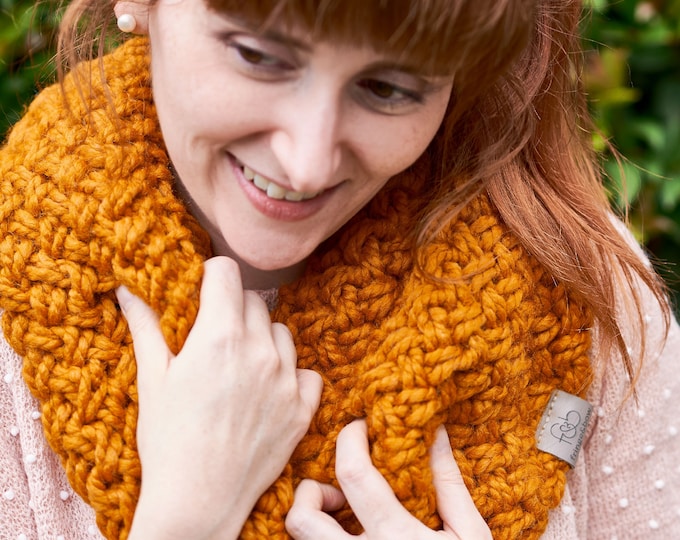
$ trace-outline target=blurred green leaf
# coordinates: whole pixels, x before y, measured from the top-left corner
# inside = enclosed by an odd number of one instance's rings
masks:
[[[677,207],[680,200],[680,182],[669,180],[663,180],[660,185],[660,202],[663,209],[668,212]]]
[[[54,52],[52,46],[52,38],[57,22],[57,14],[54,9],[54,2],[30,2],[22,0],[0,0],[0,140],[4,139],[5,132],[20,116],[25,106],[32,98],[38,89],[53,79],[54,71],[50,61]]]
[[[610,179],[611,185],[613,189],[614,202],[620,207],[628,205],[636,199],[642,186],[642,178],[639,169],[633,164],[626,160],[619,163],[615,160],[608,160],[605,164],[605,169]]]
[[[593,138],[595,149],[601,153],[612,200],[617,205],[631,203],[630,219],[636,235],[659,257],[668,260],[671,268],[680,269],[680,0],[627,0],[605,1],[586,0],[593,8],[584,21],[584,46],[588,49],[585,85],[590,96],[593,115],[600,133]],[[610,141],[625,159],[620,167],[604,141]],[[680,286],[675,291],[676,305],[680,306]]]

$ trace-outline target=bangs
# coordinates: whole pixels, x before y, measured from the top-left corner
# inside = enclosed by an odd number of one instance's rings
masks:
[[[501,59],[525,45],[530,32],[534,2],[526,0],[205,0],[210,8],[241,20],[249,26],[265,31],[269,28],[303,28],[313,40],[334,41],[369,47],[380,53],[386,54],[427,74],[436,75],[455,75],[465,67],[482,66],[487,69],[494,69]]]

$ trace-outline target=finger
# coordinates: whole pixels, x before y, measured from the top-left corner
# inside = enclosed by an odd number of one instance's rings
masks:
[[[343,494],[332,486],[306,479],[301,482],[296,490],[293,504],[285,520],[286,529],[295,540],[316,540],[320,538],[331,540],[351,538],[333,518],[326,513],[340,508],[346,502]]]
[[[286,325],[282,323],[275,322],[271,324],[272,336],[277,349],[285,360],[292,360],[294,366],[295,364],[296,366],[297,354],[291,331],[289,329]]]
[[[465,484],[452,452],[448,435],[444,427],[440,426],[437,431],[436,438],[430,452],[431,465],[436,493],[438,511],[444,523],[444,529],[454,531],[459,538],[473,538],[483,540],[492,538],[489,528],[477,509]]]
[[[338,436],[336,448],[336,475],[342,491],[368,536],[384,537],[387,530],[401,531],[413,519],[397,499],[388,483],[371,462],[368,445],[366,421],[356,420],[343,428]]]
[[[226,335],[241,337],[245,329],[244,322],[244,293],[242,286],[240,271],[238,265],[234,260],[227,257],[220,256],[205,260],[203,279],[201,285],[199,310],[194,324],[181,351],[204,351],[210,343],[212,338],[218,338]],[[197,353],[199,359],[206,354]]]
[[[204,264],[204,272],[200,294],[200,306],[195,325],[205,325],[209,326],[216,325],[229,328],[239,328],[243,325],[244,303],[244,294],[239,267],[235,261],[227,257],[219,256],[207,260]],[[219,312],[219,317],[214,316]]]
[[[263,299],[254,291],[250,290],[246,290],[243,294],[243,319],[247,329],[259,335],[264,335],[265,332],[272,332],[272,324],[268,307]],[[287,333],[290,337],[290,332]]]
[[[125,317],[133,340],[133,344],[137,366],[137,381],[140,401],[144,401],[157,381],[160,381],[167,368],[171,355],[160,329],[157,315],[145,302],[130,292],[125,286],[121,286],[116,291],[118,302]]]
[[[318,408],[323,388],[323,381],[320,375],[315,371],[307,369],[297,369],[297,377],[300,397],[308,413],[307,421],[309,421]]]

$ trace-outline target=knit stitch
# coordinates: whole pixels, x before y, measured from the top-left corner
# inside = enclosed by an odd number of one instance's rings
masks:
[[[534,431],[553,388],[583,395],[591,379],[589,356],[591,316],[520,245],[483,194],[474,200],[421,253],[421,265],[415,264],[412,234],[427,198],[427,166],[418,167],[392,180],[373,201],[311,257],[304,277],[280,291],[280,302],[271,318],[286,323],[294,334],[300,367],[318,370],[325,382],[320,408],[282,475],[260,499],[240,534],[242,538],[287,538],[283,521],[301,477],[334,483],[334,445],[339,429],[355,418],[367,418],[372,459],[407,509],[431,528],[439,525],[427,454],[438,425],[445,423],[465,482],[496,539],[538,538],[547,525],[548,511],[561,501],[568,465],[536,449]],[[64,107],[61,88],[51,87],[40,95],[14,130],[0,156],[0,307],[4,308],[3,330],[11,346],[24,357],[24,379],[41,404],[46,437],[62,461],[73,488],[96,510],[99,528],[108,539],[126,539],[139,493],[141,471],[135,441],[137,410],[136,373],[131,338],[112,291],[123,283],[158,312],[163,333],[173,353],[180,349],[196,316],[203,260],[209,256],[209,239],[172,192],[172,176],[155,114],[150,87],[147,41],[134,38],[103,60],[109,91],[105,91],[95,65],[85,106],[69,75],[64,85],[70,108]],[[346,529],[357,533],[361,528],[347,507],[336,514]]]

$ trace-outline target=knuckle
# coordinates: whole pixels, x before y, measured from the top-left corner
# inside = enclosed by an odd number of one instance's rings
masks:
[[[142,337],[155,330],[158,324],[144,309],[143,307],[137,305],[131,307],[126,313],[126,318],[128,326],[133,336]]]
[[[277,384],[279,385],[282,399],[284,399],[291,405],[290,409],[297,418],[304,418],[306,415],[304,403],[300,396],[296,378],[292,375],[283,375],[278,378]]]
[[[241,277],[240,270],[237,263],[232,259],[225,257],[215,257],[205,261],[203,269],[203,279],[201,287],[202,296],[206,295],[210,298],[221,298],[226,291],[232,291],[241,288]]]
[[[311,511],[306,508],[304,508],[297,504],[294,504],[291,508],[285,519],[285,526],[288,532],[295,538],[304,538],[311,527],[310,521],[312,516]]]
[[[367,470],[365,464],[354,456],[346,456],[339,453],[336,457],[335,473],[338,479],[342,484],[349,485],[357,485],[362,483],[366,477]]]
[[[278,373],[282,364],[281,356],[275,345],[268,340],[262,340],[253,344],[252,351],[253,361],[257,363],[260,367],[268,372],[274,373]],[[291,390],[289,384],[284,384],[281,388],[287,391]]]
[[[238,265],[234,259],[223,256],[216,256],[205,261],[204,266],[205,272],[211,274],[240,275],[240,270]]]
[[[473,538],[478,538],[482,540],[493,540],[493,537],[489,528],[482,519],[482,523],[473,531]]]
[[[252,307],[256,307],[262,311],[267,314],[266,320],[269,320],[268,310],[267,306],[265,302],[258,293],[252,290],[244,290],[244,302],[252,305]]]
[[[200,328],[194,327],[191,332],[198,336],[199,349],[203,349],[203,353],[211,357],[219,357],[240,355],[243,341],[243,330],[239,324],[232,324],[226,327],[209,321]]]
[[[440,470],[436,471],[437,477],[437,482],[443,485],[446,485],[457,488],[462,488],[467,489],[462,476],[459,471],[451,468],[450,469]]]
[[[290,340],[291,343],[293,343],[293,335],[291,331],[288,327],[288,326],[282,323],[278,322],[274,322],[273,324],[272,322],[272,328],[276,330],[281,332],[282,335],[287,336]]]
[[[465,538],[473,538],[481,540],[493,540],[493,536],[486,522],[478,512],[472,512],[470,515],[470,521],[465,526]],[[455,528],[455,524],[451,525]]]
[[[294,420],[290,430],[292,438],[297,442],[303,437],[308,430],[312,417],[313,416],[306,413],[303,415],[297,415]]]

